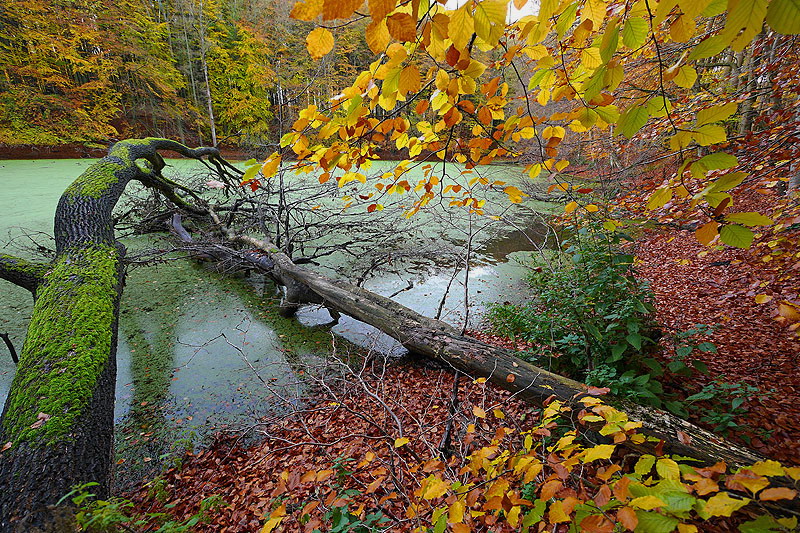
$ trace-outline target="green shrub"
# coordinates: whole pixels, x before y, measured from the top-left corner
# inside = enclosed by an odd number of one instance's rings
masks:
[[[496,332],[533,343],[537,348],[527,353],[528,358],[559,373],[566,374],[592,385],[608,386],[614,394],[623,395],[644,403],[660,405],[661,383],[650,378],[652,373],[663,373],[660,364],[647,354],[661,336],[653,316],[652,295],[645,284],[635,278],[633,269],[634,257],[621,249],[623,235],[590,228],[581,228],[565,243],[561,251],[553,261],[538,260],[533,266],[528,280],[531,288],[530,302],[521,305],[507,304],[493,306],[488,316]]]

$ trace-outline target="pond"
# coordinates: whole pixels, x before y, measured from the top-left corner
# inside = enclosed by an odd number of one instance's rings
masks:
[[[169,450],[168,443],[182,442],[185,446],[221,429],[249,425],[302,393],[302,380],[295,379],[295,370],[330,356],[333,332],[339,349],[347,349],[348,343],[398,356],[405,351],[396,341],[357,321],[344,316],[334,328],[314,327],[329,320],[328,312],[313,306],[302,307],[297,320],[279,317],[275,290],[259,276],[233,278],[217,274],[182,258],[147,267],[130,268],[121,307],[116,410],[120,467],[159,469]],[[442,261],[413,261],[365,280],[364,287],[394,299],[431,317],[442,307],[441,318],[459,327],[466,319],[472,327],[479,323],[487,302],[512,300],[522,292],[526,269],[517,261],[541,244],[546,228],[529,217],[522,217],[514,228],[488,229],[475,237],[469,272]],[[93,160],[0,161],[0,252],[34,255],[34,242],[49,246],[54,208],[62,192]],[[9,332],[18,351],[22,347],[32,303],[28,292],[0,281],[0,332]],[[414,239],[439,239],[458,246],[465,238],[457,232],[440,230],[433,219],[425,224],[427,233],[408,236],[410,246],[415,246]],[[15,368],[4,346],[0,346],[0,398],[5,399]],[[159,237],[139,236],[122,239],[132,251],[157,245]],[[491,172],[508,177],[520,174],[520,167],[502,165]],[[192,162],[179,160],[169,162],[177,174],[192,168]],[[334,253],[326,260],[332,264],[340,260]],[[388,162],[377,164],[379,168],[390,168]]]

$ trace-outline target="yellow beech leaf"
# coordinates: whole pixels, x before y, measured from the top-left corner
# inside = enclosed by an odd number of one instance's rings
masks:
[[[461,50],[465,49],[469,43],[474,32],[474,20],[468,8],[472,5],[468,2],[451,14],[448,29],[449,36],[455,47]]]
[[[563,506],[564,502],[561,500],[557,500],[550,505],[549,514],[549,518],[552,523],[568,522],[571,520],[569,515],[565,511]]]
[[[800,33],[800,3],[796,0],[772,0],[767,10],[766,17],[766,21],[776,32],[784,34],[796,34]]]
[[[277,171],[280,165],[281,157],[278,153],[274,153],[266,160],[261,169],[262,174],[266,178],[272,177]]]
[[[696,80],[698,76],[696,70],[690,66],[684,65],[679,68],[675,77],[673,81],[680,87],[685,88],[690,88],[694,85]]]
[[[309,53],[313,59],[319,59],[331,51],[334,44],[334,39],[332,33],[325,28],[318,27],[311,31],[306,38],[306,46]]]
[[[589,212],[596,212],[600,209],[599,208],[597,205],[593,204],[589,204],[585,206],[585,209]]]
[[[472,410],[472,411],[474,415],[475,416],[479,418],[485,418],[486,414],[485,410],[478,406],[474,406]]]
[[[279,525],[282,520],[286,515],[286,507],[284,503],[270,514],[270,519],[266,522],[261,531],[261,533],[270,533]]]
[[[800,321],[800,312],[795,306],[788,302],[783,302],[779,304],[778,311],[779,315],[793,322]]]
[[[411,439],[404,437],[400,438],[397,438],[394,442],[394,446],[395,448],[399,448],[409,443]]]
[[[396,5],[396,0],[369,0],[368,3],[370,15],[374,21],[380,20],[395,9]]]
[[[405,67],[400,74],[399,78],[398,89],[400,94],[404,96],[410,92],[414,93],[419,91],[421,87],[421,82],[419,68],[414,64],[410,64]]]
[[[446,493],[450,486],[449,483],[433,476],[431,476],[422,481],[422,498],[429,500],[437,498],[442,496]]]
[[[677,527],[679,533],[697,533],[698,531],[697,527],[693,525],[689,524],[678,523]]]
[[[323,4],[323,0],[305,0],[295,3],[289,17],[299,20],[310,21],[317,17],[322,12]]]
[[[612,444],[601,444],[589,449],[583,459],[583,461],[587,463],[595,460],[602,459],[609,459],[614,451],[616,446]]]
[[[639,497],[632,500],[629,504],[632,508],[633,507],[645,510],[649,510],[654,509],[660,507],[665,507],[666,505],[664,501],[657,497],[652,495],[647,495],[645,496]]]
[[[672,189],[669,187],[663,187],[658,189],[653,193],[648,201],[646,208],[652,210],[659,208],[663,206],[672,199]]]
[[[770,302],[773,298],[773,296],[765,294],[759,294],[755,296],[755,300],[757,304],[762,304]]]
[[[571,213],[576,210],[578,206],[577,202],[573,201],[572,201],[565,205],[565,212],[567,213]]]
[[[736,102],[727,102],[729,103],[717,105],[701,110],[697,114],[697,127],[707,124],[723,121],[728,118],[736,112],[738,105]]]
[[[710,516],[725,516],[730,517],[732,513],[749,503],[751,499],[747,498],[739,499],[731,498],[727,492],[722,492],[712,497],[707,501],[703,510],[703,514]]]
[[[663,478],[665,479],[680,480],[680,472],[678,464],[674,460],[667,458],[659,458],[656,464],[657,473]]]
[[[451,504],[448,513],[448,522],[451,524],[457,524],[463,522],[465,506],[462,501],[457,500]]]
[[[758,475],[767,476],[783,476],[785,473],[785,469],[779,462],[772,460],[766,460],[754,463],[752,466],[747,467],[747,469]]]
[[[390,42],[391,38],[385,20],[382,19],[372,23],[366,28],[365,35],[365,40],[371,51],[376,54],[379,54],[385,51]]]

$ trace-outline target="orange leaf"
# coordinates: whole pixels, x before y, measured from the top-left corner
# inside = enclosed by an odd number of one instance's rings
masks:
[[[331,51],[334,44],[334,39],[332,33],[327,29],[318,27],[311,31],[306,38],[306,46],[309,53],[313,59],[319,59]]]
[[[794,305],[788,302],[782,302],[779,306],[778,313],[782,316],[791,321],[800,321],[800,313]]]
[[[369,0],[368,2],[370,14],[374,21],[381,19],[394,10],[396,6],[396,0]]]
[[[323,20],[327,20],[349,18],[362,4],[364,0],[324,0],[323,11]]]
[[[548,500],[554,496],[563,485],[562,481],[558,480],[551,480],[544,484],[542,487],[540,495],[540,499],[544,500]]]
[[[618,522],[628,529],[633,530],[637,527],[638,523],[638,518],[635,511],[629,507],[622,507],[617,513],[617,518]]]
[[[365,33],[365,39],[371,51],[376,54],[380,54],[384,52],[390,43],[391,39],[385,20],[378,20],[380,21],[374,22],[367,27]]]
[[[485,418],[486,414],[485,410],[478,406],[474,406],[472,410],[472,411],[474,415],[475,416],[479,418]]]
[[[759,496],[759,499],[763,501],[772,501],[784,499],[790,500],[795,498],[798,493],[796,490],[783,487],[777,487],[775,488],[769,488],[762,491]]]
[[[401,42],[408,41],[414,41],[416,38],[416,27],[414,19],[408,13],[395,13],[386,19],[389,32],[391,36]]]
[[[695,234],[698,241],[699,242],[704,245],[709,245],[714,238],[719,234],[718,230],[719,224],[715,221],[710,221],[702,226],[696,230]]]
[[[582,530],[591,533],[612,533],[614,530],[614,524],[602,515],[590,515],[582,520],[580,524]]]

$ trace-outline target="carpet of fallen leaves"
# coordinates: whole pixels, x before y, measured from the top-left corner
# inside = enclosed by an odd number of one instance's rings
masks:
[[[380,508],[395,524],[393,531],[405,531],[415,523],[405,518],[406,496],[418,486],[419,469],[424,459],[438,458],[451,416],[453,462],[491,441],[499,426],[529,428],[537,418],[537,412],[510,397],[510,393],[495,388],[489,384],[460,377],[456,404],[453,400],[453,372],[408,362],[384,367],[364,369],[348,383],[339,383],[319,392],[316,403],[285,417],[282,421],[260,428],[265,440],[258,445],[248,447],[234,437],[221,437],[207,449],[186,456],[181,467],[168,470],[161,476],[157,490],[151,482],[131,496],[138,513],[167,512],[174,517],[184,519],[199,511],[201,500],[217,494],[229,505],[213,513],[213,522],[196,527],[196,531],[231,532],[259,531],[278,500],[291,492],[294,512],[307,505],[342,506],[348,490],[358,490],[363,509]],[[289,514],[281,525],[281,531],[311,531],[320,525],[318,517],[302,525]],[[464,427],[475,423],[476,433],[465,434]]]
[[[756,211],[772,217],[776,225],[756,230],[756,238],[750,249],[737,249],[714,242],[707,248],[695,239],[694,229],[709,220],[686,208],[687,201],[672,201],[657,214],[666,225],[648,232],[636,241],[637,272],[640,277],[648,281],[655,294],[658,320],[669,333],[687,330],[697,324],[713,325],[717,328],[709,340],[717,346],[717,353],[692,354],[706,363],[711,371],[711,376],[695,378],[701,383],[675,384],[676,389],[686,388],[687,393],[696,392],[700,385],[719,377],[730,383],[744,383],[758,388],[764,395],[749,400],[743,407],[748,412],[738,422],[752,429],[731,434],[729,438],[741,442],[774,459],[793,464],[800,463],[800,314],[800,284],[797,280],[800,273],[800,202],[788,198],[777,184],[776,173],[763,170],[758,179],[748,180],[735,195],[735,212]],[[644,193],[627,199],[632,205],[643,206],[648,196]],[[654,189],[658,183],[642,186],[645,191]],[[670,358],[668,348],[662,356]]]

